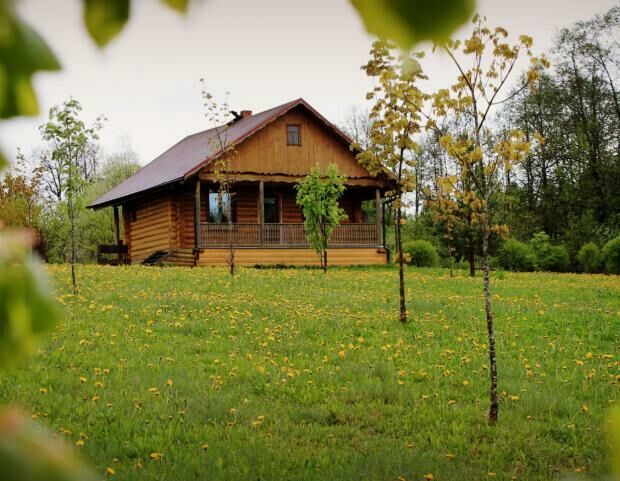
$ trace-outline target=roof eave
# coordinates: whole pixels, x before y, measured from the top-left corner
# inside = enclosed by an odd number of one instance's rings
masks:
[[[91,203],[85,207],[89,209],[96,210],[107,207],[116,206],[123,204],[136,198],[144,195],[150,192],[158,189],[175,183],[185,181],[184,177],[179,177],[172,180],[168,181],[162,183],[143,190],[138,191],[119,197],[106,201],[99,203]]]

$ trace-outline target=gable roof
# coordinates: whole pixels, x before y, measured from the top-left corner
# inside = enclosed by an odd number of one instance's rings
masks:
[[[117,186],[90,204],[88,208],[99,208],[112,205],[117,205],[129,198],[149,190],[184,180],[195,174],[217,156],[219,150],[214,143],[219,126],[188,136],[176,144]],[[262,112],[239,119],[229,126],[226,131],[227,141],[231,146],[238,144],[259,130],[297,106],[302,106],[326,127],[348,145],[352,142],[350,138],[313,108],[304,99],[300,98]]]

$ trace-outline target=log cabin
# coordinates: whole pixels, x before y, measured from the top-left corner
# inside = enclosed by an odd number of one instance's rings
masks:
[[[225,126],[214,128],[188,136],[90,205],[91,209],[114,208],[114,246],[100,246],[100,254],[118,254],[116,260],[130,263],[191,265],[196,266],[228,265],[231,240],[237,265],[279,264],[290,265],[319,264],[318,256],[309,246],[305,236],[302,209],[297,205],[295,186],[317,164],[322,170],[334,162],[346,178],[345,191],[339,202],[347,217],[335,230],[329,243],[328,256],[330,264],[351,265],[383,264],[388,261],[388,251],[385,247],[382,200],[391,182],[383,175],[372,175],[357,162],[355,154],[350,148],[351,139],[301,98],[257,114],[244,110]],[[214,162],[222,151],[217,145],[224,131],[227,146],[232,150],[227,162],[226,173],[231,183],[230,194],[222,196],[218,183],[221,176]]]

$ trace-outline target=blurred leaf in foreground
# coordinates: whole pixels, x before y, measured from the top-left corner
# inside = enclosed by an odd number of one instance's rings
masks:
[[[52,71],[61,69],[59,61],[45,42],[39,35],[18,17],[10,0],[0,0],[0,118],[8,118],[23,115],[36,115],[38,111],[38,105],[31,78],[33,74],[39,71]]]
[[[368,32],[395,42],[403,49],[408,50],[418,42],[427,41],[441,42],[448,39],[455,30],[469,20],[474,12],[475,0],[437,0],[433,1],[423,0],[350,0],[361,16]]]
[[[50,330],[57,320],[57,312],[48,294],[46,284],[37,264],[29,255],[30,235],[27,231],[12,231],[0,230],[0,367],[13,364],[21,358],[34,351],[41,336]]]
[[[122,31],[125,24],[129,20],[130,4],[129,0],[84,0],[84,21],[90,35],[95,41],[99,47],[103,47]]]
[[[0,468],[3,481],[89,481],[98,479],[82,461],[77,457],[74,450],[38,424],[32,421],[23,413],[13,408],[6,408],[0,412]]]

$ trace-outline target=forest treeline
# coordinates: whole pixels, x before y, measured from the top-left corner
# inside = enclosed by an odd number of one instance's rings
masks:
[[[493,224],[505,226],[507,230],[493,234],[491,249],[497,265],[508,256],[508,251],[517,245],[524,256],[531,256],[519,269],[586,270],[578,252],[587,245],[586,250],[600,249],[620,234],[620,78],[620,7],[614,7],[606,13],[561,29],[555,37],[553,48],[546,54],[552,65],[539,76],[532,88],[515,90],[509,95],[494,123],[495,127],[486,140],[490,144],[509,131],[517,129],[525,133],[532,146],[527,156],[513,170],[501,172],[502,188],[493,197]],[[403,235],[405,241],[426,240],[436,248],[446,265],[451,253],[455,261],[475,267],[481,248],[479,227],[467,219],[466,205],[456,210],[462,221],[454,223],[447,239],[445,216],[437,215],[438,181],[454,173],[454,167],[440,142],[440,134],[428,131],[417,141],[420,147],[413,166],[416,186],[410,195]],[[367,112],[352,110],[342,127],[361,144],[368,142],[370,123]],[[555,262],[536,262],[536,243],[544,236],[548,245],[560,247],[554,251]],[[468,125],[452,125],[452,131],[467,131]],[[601,250],[599,268],[604,269]],[[502,267],[515,267],[506,261]]]

